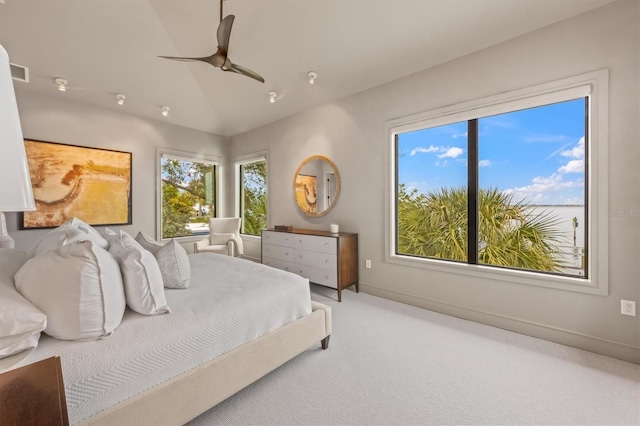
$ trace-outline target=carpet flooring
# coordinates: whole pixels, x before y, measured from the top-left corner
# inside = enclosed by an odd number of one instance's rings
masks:
[[[343,303],[337,303],[335,291],[312,285],[312,299],[332,306],[333,332],[328,350],[322,351],[319,343],[276,370],[190,422],[192,426],[217,425],[640,425],[640,366],[608,357],[429,311],[361,293],[343,291]]]

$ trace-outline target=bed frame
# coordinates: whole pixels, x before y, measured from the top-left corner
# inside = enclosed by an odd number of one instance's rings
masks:
[[[312,313],[222,355],[213,360],[93,416],[79,424],[94,425],[111,425],[134,424],[138,425],[183,424],[191,420],[298,355],[320,341],[323,349],[327,348],[332,329],[331,307],[312,301]]]

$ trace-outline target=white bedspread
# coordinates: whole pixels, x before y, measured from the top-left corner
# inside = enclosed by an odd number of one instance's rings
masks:
[[[25,365],[54,355],[61,358],[70,423],[76,423],[167,380],[190,370],[222,354],[311,312],[308,280],[292,274],[249,261],[210,253],[190,254],[192,278],[190,289],[166,289],[166,298],[173,313],[159,316],[143,316],[127,309],[123,322],[108,339],[88,342],[70,342],[53,339],[43,334],[36,351],[20,363]]]

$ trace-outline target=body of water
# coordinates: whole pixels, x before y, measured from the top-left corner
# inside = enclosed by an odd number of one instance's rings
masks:
[[[580,275],[584,275],[583,266],[583,254],[586,240],[585,213],[585,206],[567,205],[546,205],[542,206],[532,206],[532,209],[535,214],[546,212],[552,217],[557,219],[558,223],[556,229],[561,232],[566,242],[563,248],[563,253],[562,262],[569,267],[568,273]],[[574,228],[573,221],[576,217],[578,228]],[[574,243],[574,229],[575,231],[575,246]]]

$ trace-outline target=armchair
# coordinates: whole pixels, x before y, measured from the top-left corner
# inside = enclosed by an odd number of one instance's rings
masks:
[[[210,252],[237,257],[243,255],[243,243],[240,234],[241,218],[210,218],[209,225],[210,235],[203,239],[194,243],[194,252]]]

